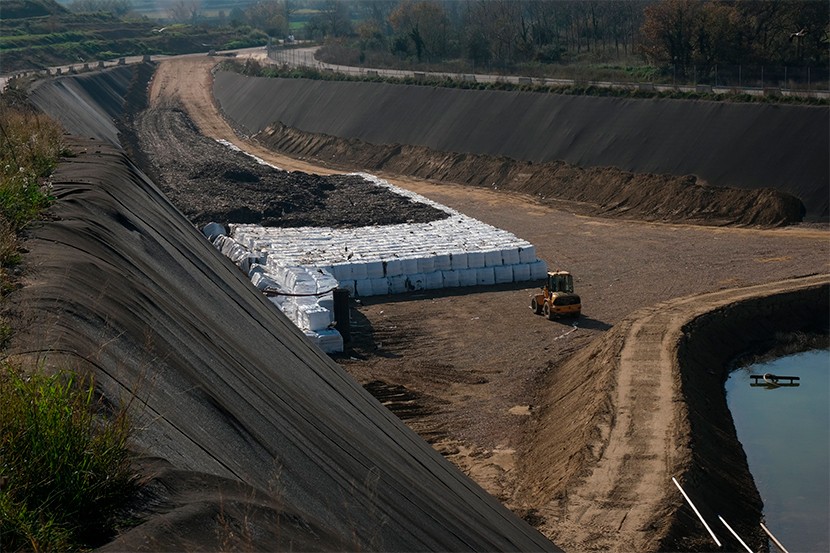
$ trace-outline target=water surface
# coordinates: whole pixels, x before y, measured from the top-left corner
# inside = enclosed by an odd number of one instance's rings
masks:
[[[766,525],[790,552],[830,552],[830,422],[830,350],[814,350],[743,368],[733,372],[726,383],[727,398],[739,438],[747,455],[749,467],[763,500]],[[772,388],[751,385],[750,374],[765,374],[800,376],[799,386]]]

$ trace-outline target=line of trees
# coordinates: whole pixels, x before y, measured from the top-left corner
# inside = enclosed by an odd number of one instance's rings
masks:
[[[830,47],[830,4],[824,0],[393,0],[282,0],[318,10],[318,16],[310,20],[306,30],[309,38],[353,40],[361,52],[387,52],[402,60],[436,63],[453,59],[464,59],[475,64],[512,65],[530,62],[608,61],[636,58],[658,66],[678,68],[682,71],[692,66],[707,67],[719,64],[766,64],[827,66]]]
[[[830,45],[830,3],[826,0],[243,0],[232,3],[221,0],[170,0],[167,11],[173,21],[197,23],[203,8],[234,5],[229,14],[220,11],[221,24],[248,25],[278,39],[292,34],[312,39],[334,41],[360,53],[359,61],[387,56],[390,62],[441,63],[459,59],[475,66],[506,67],[532,63],[538,64],[607,61],[642,62],[684,73],[693,67],[700,72],[719,65],[752,65],[809,66],[827,68]],[[73,0],[69,7],[75,10],[124,12],[130,8],[130,0]],[[300,19],[305,29],[292,30]]]

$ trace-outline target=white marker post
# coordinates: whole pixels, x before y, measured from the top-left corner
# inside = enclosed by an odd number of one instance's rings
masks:
[[[672,477],[672,480],[676,486],[680,491],[695,513],[703,524],[706,529],[719,548],[723,546],[712,530],[706,522],[694,504],[678,482],[675,477]]]
[[[749,553],[755,553],[749,547],[740,537],[733,529],[723,518],[722,516],[718,515],[719,519],[739,542],[745,549]]]
[[[784,553],[789,553],[788,551],[774,535],[768,529],[763,523],[760,523],[761,528],[764,530],[776,546]]]

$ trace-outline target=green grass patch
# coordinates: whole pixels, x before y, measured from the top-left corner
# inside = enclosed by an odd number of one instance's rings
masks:
[[[48,188],[43,179],[49,175],[65,150],[62,139],[63,131],[57,123],[47,117],[22,107],[9,105],[4,102],[0,104],[0,232],[17,233],[31,221],[38,217],[41,211],[49,204],[50,198]],[[0,251],[0,265],[6,266],[9,252]],[[10,92],[3,96],[14,94]]]
[[[85,550],[105,544],[113,535],[121,507],[133,492],[135,485],[126,444],[131,430],[125,408],[115,412],[96,397],[93,379],[63,372],[51,375],[38,372],[26,373],[3,362],[0,366],[0,551],[68,551]],[[47,180],[61,156],[69,154],[63,143],[63,129],[54,121],[28,108],[23,91],[13,86],[0,97],[0,300],[13,288],[14,280],[9,269],[20,261],[17,234],[37,218],[51,202]],[[14,331],[6,319],[0,318],[0,347],[5,348]]]
[[[27,374],[6,365],[0,372],[0,543],[4,550],[62,551],[77,550],[100,545],[111,539],[119,508],[135,487],[126,445],[130,430],[130,422],[123,411],[110,418],[98,416],[93,381],[70,373],[47,374]]]

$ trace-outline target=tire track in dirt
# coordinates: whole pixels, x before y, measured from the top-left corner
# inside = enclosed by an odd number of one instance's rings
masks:
[[[288,171],[300,171],[321,175],[328,175],[343,172],[279,155],[253,142],[240,139],[230,125],[220,115],[212,94],[212,69],[220,61],[211,57],[202,58],[175,58],[162,61],[159,65],[149,88],[150,107],[179,101],[193,122],[204,135],[214,139],[225,139],[241,149],[281,168]]]
[[[733,304],[830,283],[830,274],[809,277],[685,297],[639,310],[617,327],[627,326],[612,396],[614,409],[613,423],[602,434],[607,437],[601,454],[590,473],[581,483],[568,489],[567,500],[561,504],[553,502],[539,512],[555,523],[543,532],[563,538],[554,538],[561,547],[583,550],[652,551],[659,546],[667,527],[665,520],[682,502],[669,482],[672,476],[682,477],[691,456],[685,436],[690,433],[686,402],[681,390],[678,347],[686,325],[701,315]],[[613,359],[600,355],[592,359],[593,365],[613,364]]]

